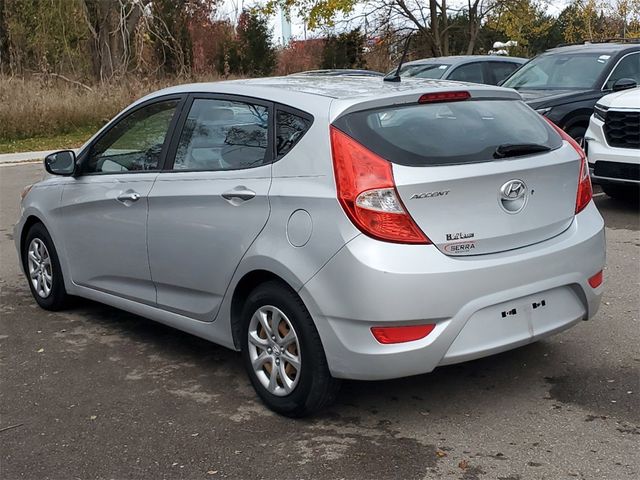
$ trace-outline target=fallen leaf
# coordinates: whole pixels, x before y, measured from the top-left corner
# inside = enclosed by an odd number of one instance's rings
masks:
[[[95,415],[91,415],[90,418],[90,420],[94,420],[98,417]]]
[[[206,472],[208,473],[206,474],[210,475],[214,475],[219,472],[216,470],[210,470]]]
[[[445,457],[447,456],[446,452],[445,452],[441,450],[436,450],[436,455],[441,458]]]
[[[466,470],[469,466],[468,461],[463,459],[463,460],[460,461],[458,465],[460,469]]]
[[[44,348],[39,348],[41,349],[37,350],[37,353],[42,353],[44,352]]]

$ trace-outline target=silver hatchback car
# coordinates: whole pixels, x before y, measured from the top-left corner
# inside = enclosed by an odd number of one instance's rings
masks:
[[[600,303],[605,247],[603,221],[594,205],[584,152],[564,133],[524,104],[516,91],[483,85],[406,79],[394,84],[377,78],[305,76],[184,85],[156,92],[131,105],[90,139],[77,154],[63,150],[44,159],[49,177],[23,191],[22,214],[15,230],[16,245],[34,298],[45,310],[61,309],[70,296],[81,296],[138,314],[242,352],[248,375],[259,396],[272,409],[288,416],[302,416],[318,409],[335,398],[340,379],[378,380],[421,374],[440,366],[470,360],[531,343],[594,316]]]

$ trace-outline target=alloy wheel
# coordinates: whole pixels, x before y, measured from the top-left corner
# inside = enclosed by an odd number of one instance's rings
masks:
[[[37,295],[42,298],[47,298],[51,292],[53,284],[53,278],[51,258],[48,249],[42,240],[38,238],[34,238],[29,245],[28,250],[28,267],[30,280]]]
[[[301,365],[301,358],[300,343],[296,332],[292,324],[285,314],[275,306],[265,305],[256,310],[251,319],[248,331],[248,342],[249,356],[254,373],[262,385],[270,393],[277,396],[285,396],[291,393],[299,382]]]

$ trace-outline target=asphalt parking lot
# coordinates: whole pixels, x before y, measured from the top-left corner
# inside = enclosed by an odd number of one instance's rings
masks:
[[[337,403],[315,419],[291,420],[274,415],[258,402],[245,375],[238,354],[139,317],[88,301],[79,301],[69,312],[51,313],[38,309],[19,270],[12,238],[12,226],[17,217],[19,191],[42,175],[40,164],[0,166],[0,477],[4,479],[167,478],[268,478],[291,479],[329,478],[530,479],[635,479],[640,477],[640,245],[638,205],[620,203],[599,193],[595,200],[607,224],[608,263],[605,271],[606,291],[598,316],[550,339],[493,357],[439,369],[427,375],[386,382],[345,382]]]

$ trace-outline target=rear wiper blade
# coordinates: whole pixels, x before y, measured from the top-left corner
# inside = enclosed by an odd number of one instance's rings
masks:
[[[551,148],[545,145],[537,144],[502,144],[497,147],[493,155],[494,158],[502,158],[526,155],[534,153],[545,152],[551,150]]]

